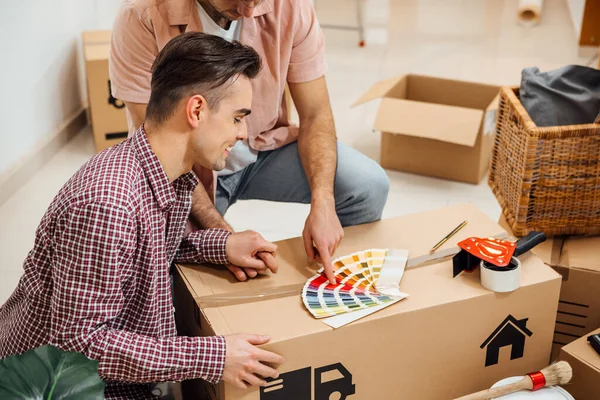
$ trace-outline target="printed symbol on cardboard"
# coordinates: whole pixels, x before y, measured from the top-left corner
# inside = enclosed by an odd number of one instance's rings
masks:
[[[311,367],[301,369],[281,374],[278,379],[267,379],[267,386],[260,388],[260,400],[309,400],[312,398],[311,393]],[[316,368],[314,372],[315,400],[345,400],[347,397],[355,394],[355,386],[352,382],[352,374],[340,363],[335,363],[324,367]]]
[[[500,349],[506,346],[511,346],[511,360],[522,358],[524,354],[525,340],[533,334],[526,326],[528,318],[518,320],[510,314],[494,331],[484,342],[479,348],[483,349],[487,346],[485,366],[487,367],[498,364]]]
[[[315,369],[315,400],[330,400],[335,399],[340,400],[344,400],[349,396],[355,394],[355,386],[352,382],[352,375],[341,363],[337,363],[331,365]],[[342,377],[335,379],[328,379],[326,382],[324,375],[330,372],[336,372]]]
[[[311,367],[307,367],[302,369],[281,374],[277,380],[267,379],[267,386],[260,388],[260,400],[280,400],[284,399],[295,400],[307,400],[311,399]]]
[[[109,94],[108,103],[118,109],[121,109],[125,107],[125,105],[123,101],[117,99],[112,96],[110,80],[108,80],[108,92]]]

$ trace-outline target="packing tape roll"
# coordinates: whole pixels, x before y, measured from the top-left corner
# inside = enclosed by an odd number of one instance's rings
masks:
[[[517,19],[520,24],[527,27],[535,26],[540,22],[543,2],[543,0],[519,0],[517,15]]]
[[[480,277],[481,285],[488,290],[500,293],[511,292],[519,288],[520,287],[521,273],[521,262],[516,257],[512,257],[511,262],[508,267],[497,267],[481,260],[480,267]]]

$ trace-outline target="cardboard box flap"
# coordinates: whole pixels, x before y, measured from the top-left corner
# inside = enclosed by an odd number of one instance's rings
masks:
[[[543,261],[548,265],[553,266],[561,266],[560,260],[561,248],[562,241],[550,238],[549,237],[546,241],[538,245],[534,249],[530,250],[539,257]]]
[[[453,247],[460,241],[472,236],[494,236],[505,232],[471,203],[466,203],[435,210],[380,221],[375,223],[345,228],[345,237],[334,256],[337,257],[370,248],[403,248],[409,250],[409,258],[428,254],[431,247],[464,220],[468,221],[467,225],[441,247],[439,251]],[[226,268],[202,265],[181,265],[180,270],[192,289],[193,296],[198,299],[209,296],[227,294],[244,296],[255,295],[260,292],[269,293],[278,288],[290,287],[294,285],[302,287],[309,278],[316,274],[320,266],[315,264],[309,264],[304,249],[302,238],[294,238],[278,242],[277,257],[280,271],[276,274],[264,276],[244,282],[238,282]]]
[[[499,86],[467,81],[448,79],[436,77],[410,74],[408,77],[408,87],[406,99],[431,103],[450,105],[467,108],[480,109],[484,111],[488,106],[499,93]]]
[[[542,259],[545,263],[553,267],[560,267],[574,269],[578,269],[596,272],[600,272],[600,258],[596,256],[597,250],[600,246],[600,237],[557,237],[553,238],[548,238],[547,241],[535,247],[532,252]]]
[[[375,124],[375,129],[386,132],[442,141],[470,147],[474,146],[478,136],[484,112],[482,110],[398,99],[384,98],[381,103]]]
[[[600,334],[600,329],[585,335],[581,338],[572,342],[564,347],[563,346],[563,351],[568,353],[577,358],[584,363],[600,372],[600,355],[597,353],[595,351],[587,341],[587,337],[594,334]]]
[[[369,90],[353,103],[352,107],[366,103],[376,99],[382,98],[388,95],[394,90],[394,97],[401,98],[406,97],[406,82],[407,78],[404,76],[399,76],[375,83]]]
[[[573,237],[564,241],[560,260],[560,264],[574,268],[593,271],[600,272],[600,257],[598,257],[600,245],[600,237]]]

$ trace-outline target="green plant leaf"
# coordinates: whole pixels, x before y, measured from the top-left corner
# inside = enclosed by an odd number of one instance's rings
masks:
[[[98,362],[90,359],[79,353],[63,351],[53,346],[43,346],[20,355],[16,355],[0,360],[0,399],[5,400],[15,399],[34,400],[57,400],[104,399],[104,383],[98,376]]]

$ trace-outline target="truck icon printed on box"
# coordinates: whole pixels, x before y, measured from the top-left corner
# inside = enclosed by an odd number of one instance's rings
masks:
[[[311,391],[311,367],[306,367],[301,369],[281,374],[278,379],[267,379],[267,386],[260,389],[260,400],[309,400],[313,399]],[[348,397],[355,394],[355,386],[352,382],[352,375],[340,362],[314,369],[314,400],[328,400],[332,398],[341,400],[345,400]],[[335,374],[342,377],[332,379],[331,376]],[[336,393],[338,397],[329,397]]]

